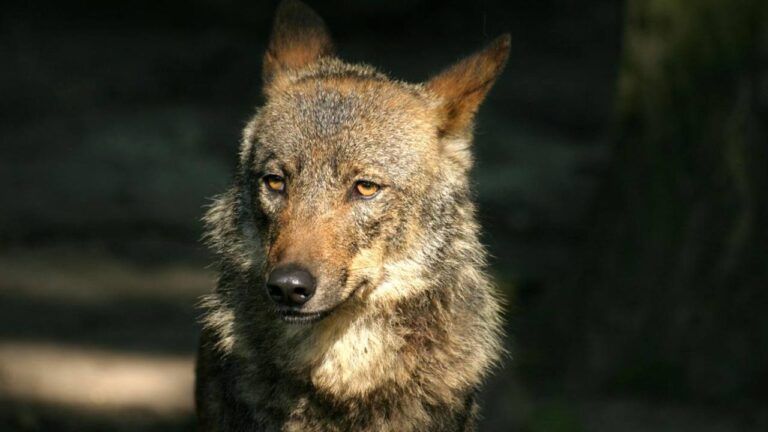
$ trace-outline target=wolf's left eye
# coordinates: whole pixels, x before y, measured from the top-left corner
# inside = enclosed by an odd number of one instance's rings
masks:
[[[269,189],[276,192],[283,192],[285,189],[285,179],[277,175],[267,175],[263,177],[264,183],[267,187]]]
[[[371,198],[376,195],[379,191],[381,187],[377,184],[370,181],[359,180],[355,184],[355,190],[357,194],[363,198]]]

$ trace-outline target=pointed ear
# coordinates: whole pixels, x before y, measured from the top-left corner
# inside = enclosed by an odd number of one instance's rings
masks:
[[[281,71],[288,69],[298,69],[315,62],[321,57],[333,55],[334,50],[332,42],[324,22],[312,9],[299,0],[282,0],[278,6],[269,45],[263,61],[263,79],[266,87]]]
[[[475,115],[482,101],[503,69],[509,54],[510,44],[510,34],[505,34],[497,38],[482,50],[462,60],[439,74],[426,83],[426,88],[439,98],[438,107],[441,125],[440,130],[441,135],[463,135],[469,132]]]

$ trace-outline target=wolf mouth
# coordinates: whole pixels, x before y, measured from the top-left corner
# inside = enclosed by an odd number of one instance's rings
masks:
[[[333,311],[331,310],[316,312],[305,313],[287,310],[285,311],[279,311],[278,313],[280,317],[284,322],[292,324],[311,324],[319,321],[328,316]]]
[[[318,322],[330,315],[340,306],[345,303],[351,298],[364,286],[370,282],[366,279],[359,283],[355,289],[339,304],[327,310],[315,312],[304,312],[288,309],[278,309],[277,314],[284,322],[292,324],[301,324],[306,325]]]

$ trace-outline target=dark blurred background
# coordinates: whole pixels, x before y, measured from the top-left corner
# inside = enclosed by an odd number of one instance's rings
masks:
[[[511,61],[479,114],[475,148],[478,158],[474,177],[494,273],[508,300],[509,361],[487,384],[482,430],[544,432],[609,431],[768,431],[768,319],[764,315],[768,300],[768,4],[762,0],[550,0],[528,1],[343,0],[308,2],[326,19],[343,58],[370,63],[398,78],[419,82],[503,32],[513,33]],[[231,180],[241,128],[260,102],[260,65],[275,3],[230,0],[138,1],[127,3],[72,1],[3,2],[0,16],[0,431],[191,430],[192,364],[198,330],[196,300],[213,286],[211,258],[199,244],[203,206]]]

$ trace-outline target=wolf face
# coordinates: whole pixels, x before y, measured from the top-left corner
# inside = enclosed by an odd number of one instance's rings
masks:
[[[418,219],[423,198],[440,191],[444,180],[440,178],[435,121],[429,115],[429,100],[419,96],[411,86],[391,82],[378,75],[333,75],[318,69],[319,76],[306,76],[273,93],[254,121],[249,141],[253,143],[247,169],[255,219],[266,253],[265,273],[266,291],[276,302],[284,320],[295,321],[300,317],[318,317],[332,310],[354,293],[380,279],[384,257],[397,257],[414,219]],[[331,69],[337,64],[326,60],[322,65]]]
[[[468,151],[472,115],[503,65],[508,48],[508,39],[503,36],[486,49],[420,86],[389,79],[368,66],[346,64],[332,56],[332,45],[320,17],[293,2],[281,5],[264,65],[266,103],[251,121],[245,133],[241,164],[244,191],[264,255],[261,268],[255,269],[264,285],[263,296],[274,301],[276,314],[287,323],[310,323],[325,317],[352,296],[371,295],[386,275],[386,265],[406,259],[405,252],[413,253],[412,244],[419,243],[418,254],[436,254],[450,231],[450,207],[459,196],[467,193],[467,174],[471,161]]]

